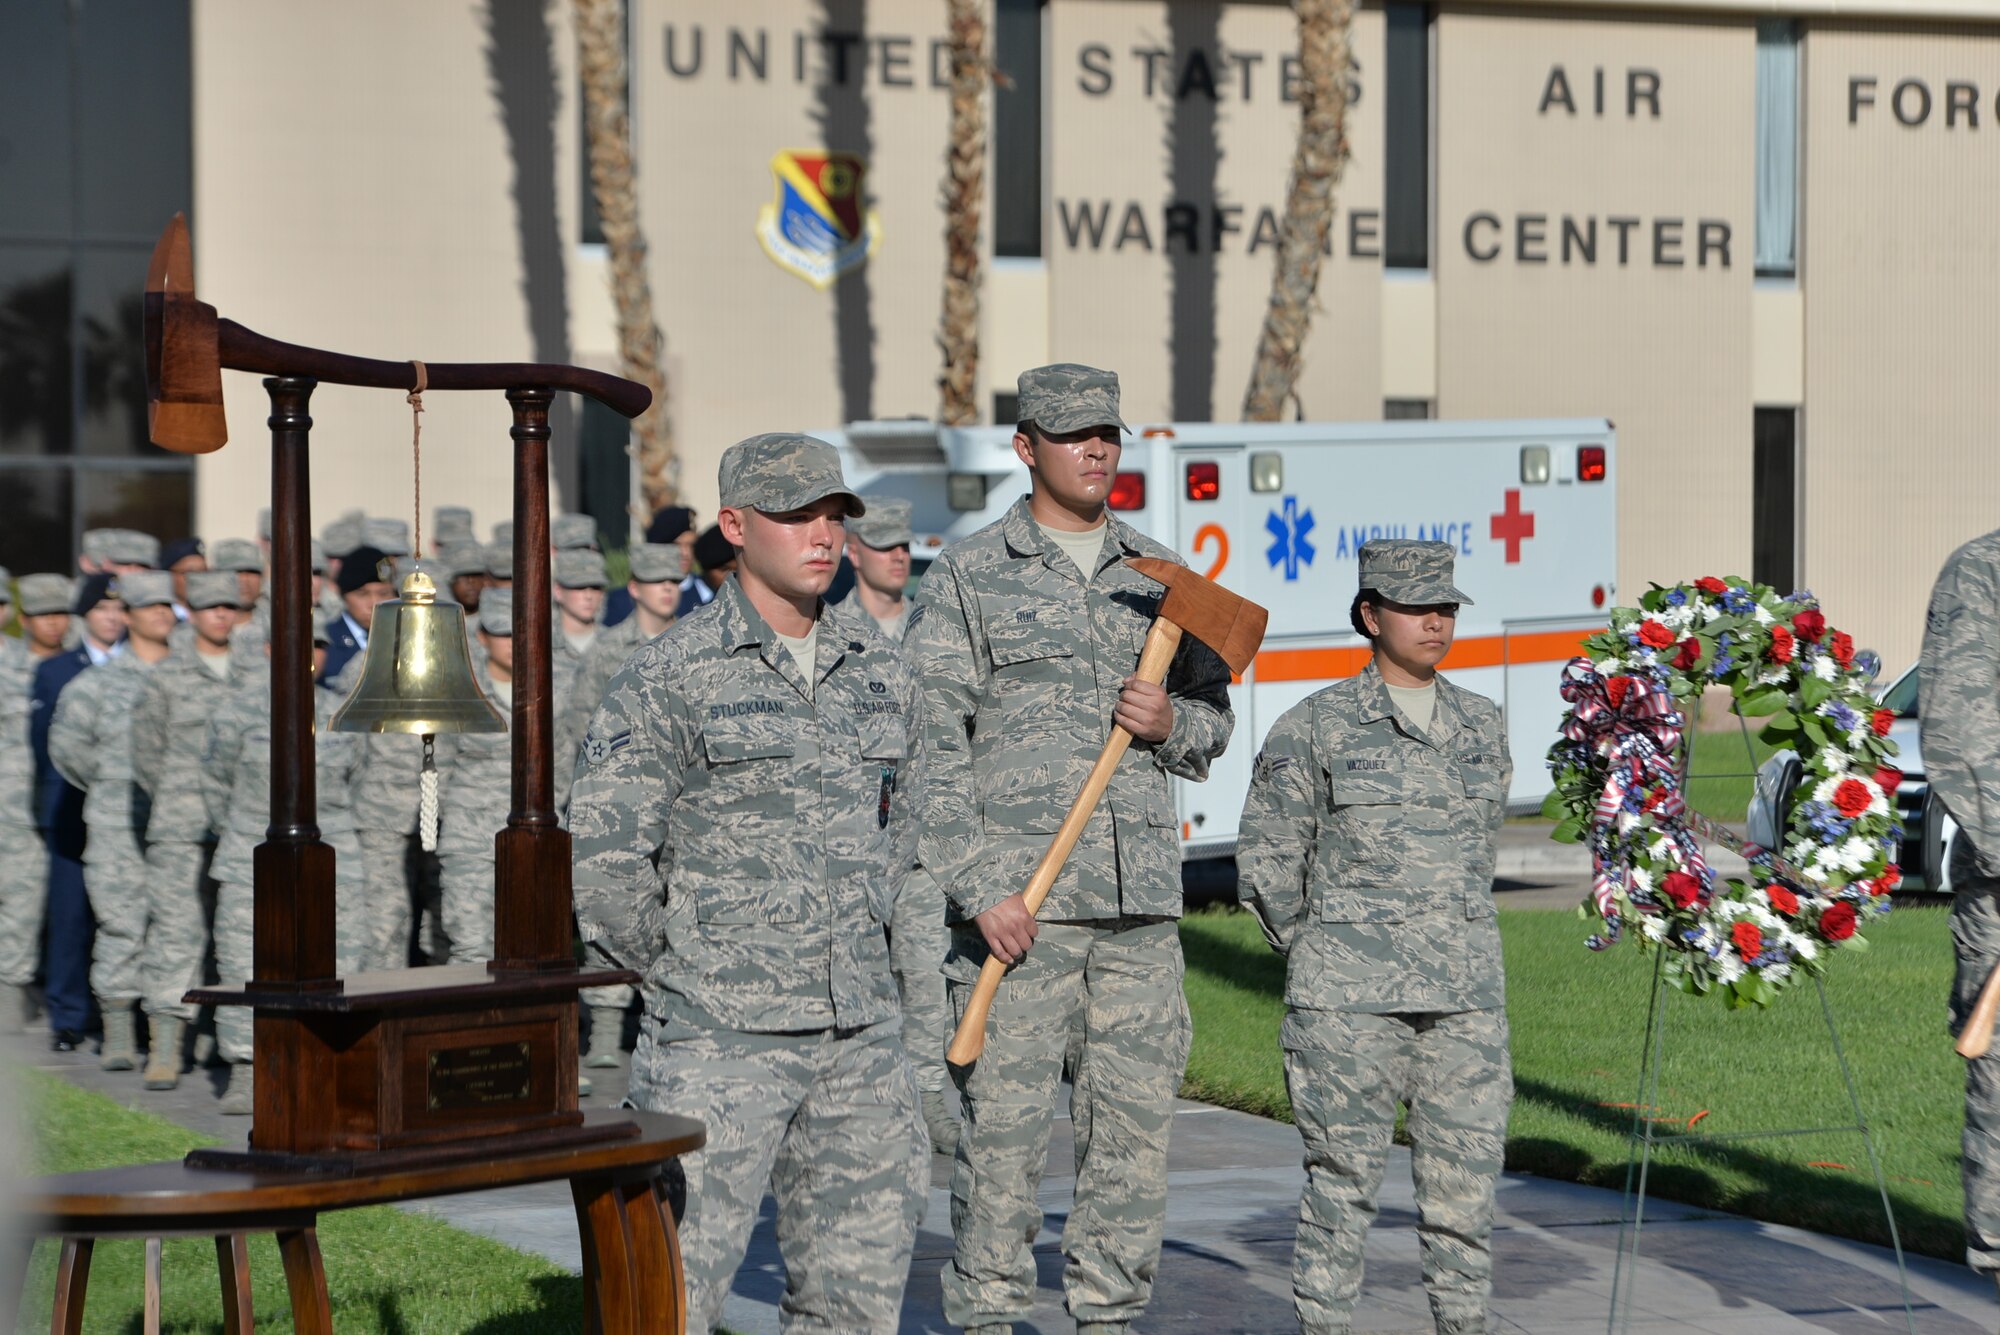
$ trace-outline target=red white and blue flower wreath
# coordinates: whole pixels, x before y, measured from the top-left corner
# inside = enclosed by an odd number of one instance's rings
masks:
[[[1543,810],[1558,822],[1554,838],[1591,844],[1594,885],[1581,912],[1602,922],[1588,944],[1599,951],[1617,942],[1630,918],[1640,947],[1664,950],[1666,977],[1688,993],[1724,992],[1730,1006],[1767,1005],[1792,981],[1821,972],[1831,951],[1865,949],[1862,923],[1887,909],[1901,874],[1894,861],[1901,836],[1893,797],[1903,775],[1891,765],[1890,712],[1876,708],[1849,636],[1831,629],[1809,592],[1781,596],[1767,586],[1710,577],[1671,588],[1653,587],[1635,608],[1614,609],[1608,630],[1590,638],[1564,671],[1561,691],[1570,708],[1548,760],[1556,785]],[[1730,688],[1738,715],[1767,718],[1762,739],[1797,752],[1802,773],[1794,803],[1777,813],[1782,849],[1747,844],[1687,807],[1680,779],[1687,724],[1682,706],[1712,684]],[[1736,844],[1751,864],[1748,878],[1720,881],[1703,856],[1703,836]]]

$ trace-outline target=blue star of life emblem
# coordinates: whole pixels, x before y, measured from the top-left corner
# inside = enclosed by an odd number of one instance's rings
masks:
[[[1265,526],[1275,539],[1267,550],[1267,560],[1273,568],[1283,566],[1285,579],[1289,582],[1298,580],[1302,564],[1309,567],[1315,555],[1315,549],[1307,536],[1316,524],[1310,509],[1300,510],[1297,497],[1288,495],[1283,498],[1282,511],[1272,511],[1267,517]]]

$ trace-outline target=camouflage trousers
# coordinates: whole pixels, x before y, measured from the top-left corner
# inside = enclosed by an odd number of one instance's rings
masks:
[[[788,1276],[780,1308],[782,1330],[853,1334],[895,1331],[927,1189],[929,1148],[910,1071],[894,1020],[859,1030],[766,1034],[702,1030],[663,1022],[648,1013],[632,1061],[631,1105],[701,1119],[709,1133],[705,1148],[680,1160],[687,1179],[687,1207],[680,1233],[688,1294],[687,1331],[708,1335],[716,1325],[768,1188],[776,1201],[776,1232]]]
[[[1968,1265],[1974,1270],[2000,1279],[2000,1046],[1968,1063],[1962,1143],[1962,1173]],[[2000,881],[1981,872],[1970,839],[1961,829],[1953,848],[1950,869],[1954,900],[1950,921],[1957,967],[1951,1003],[1951,1034],[1958,1034],[1992,970],[2000,965]]]
[[[39,961],[41,937],[46,904],[49,856],[40,831],[25,823],[0,822],[0,983],[21,987],[33,982]]]
[[[491,843],[478,850],[447,845],[440,849],[440,929],[449,949],[450,964],[485,963],[493,955],[495,862]]]
[[[253,884],[225,880],[218,883],[214,929],[214,954],[221,987],[242,986],[254,976]],[[363,900],[360,875],[340,876],[336,883],[335,906],[336,971],[343,978],[361,971],[371,945],[367,907]],[[250,1063],[253,1052],[253,1013],[248,1007],[219,1005],[214,1010],[217,1046],[224,1060],[233,1063]],[[353,864],[347,860],[355,848],[350,835],[327,839],[336,848],[336,867]]]
[[[892,910],[889,926],[890,960],[904,1015],[903,1036],[920,1092],[946,1089],[948,1076],[944,1053],[950,1038],[943,963],[949,947],[949,934],[945,922],[945,898],[935,879],[920,867],[905,878],[903,888]]]
[[[410,834],[394,831],[360,830],[355,855],[360,867],[357,891],[364,905],[361,922],[367,944],[363,967],[369,971],[407,968],[414,898],[409,872]],[[344,861],[348,856],[344,851],[337,856]]]
[[[1492,1268],[1490,1241],[1494,1199],[1513,1091],[1506,1014],[1500,1009],[1436,1014],[1377,1014],[1293,1009],[1281,1028],[1289,1096],[1305,1148],[1306,1185],[1301,1202],[1293,1269],[1294,1298],[1302,1329],[1310,1335],[1346,1335],[1361,1286],[1365,1247],[1400,1103],[1407,1103],[1423,1278],[1438,1335],[1478,1335],[1486,1330]]]
[[[128,829],[107,831],[94,830],[86,851],[84,870],[87,898],[97,925],[92,950],[90,989],[100,1003],[132,1003],[144,996],[143,958],[148,914],[147,863]]]
[[[209,934],[203,903],[204,885],[215,847],[212,843],[160,842],[151,844],[146,851],[148,920],[143,957],[144,1005],[147,1015],[193,1020],[197,1009],[181,1000],[184,993],[202,984]]]
[[[1125,918],[1092,922],[1044,922],[1027,957],[1010,971],[994,999],[983,1053],[969,1069],[952,1071],[965,1097],[965,1118],[950,1190],[955,1257],[941,1272],[945,1316],[952,1325],[1005,1324],[1028,1313],[1038,1278],[1030,1246],[1044,1223],[1038,1196],[1066,1054],[1073,1056],[1071,1108],[1076,1160],[1075,1204],[1062,1233],[1066,1308],[1077,1322],[1131,1322],[1145,1309],[1157,1270],[1164,1224],[1168,1147],[1173,1109],[1193,1033],[1181,984],[1184,966],[1176,921]],[[953,1021],[961,1015],[987,950],[975,927],[960,927],[946,968]]]

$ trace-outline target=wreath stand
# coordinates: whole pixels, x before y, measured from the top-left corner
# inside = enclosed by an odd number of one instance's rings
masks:
[[[1634,1271],[1639,1254],[1651,1161],[1656,1145],[1700,1146],[1729,1141],[1859,1133],[1866,1150],[1880,1198],[1895,1258],[1908,1331],[1916,1335],[1907,1270],[1879,1153],[1865,1115],[1821,976],[1813,977],[1834,1058],[1839,1066],[1853,1116],[1851,1124],[1792,1129],[1714,1133],[1657,1134],[1649,1113],[1657,1107],[1665,1033],[1665,949],[1656,950],[1648,1014],[1640,1057],[1639,1091],[1635,1102],[1612,1283],[1608,1335],[1618,1335],[1630,1329],[1636,1275],[1627,1275],[1628,1256]],[[1746,840],[1689,808],[1685,822],[1698,837],[1742,851],[1749,847]],[[1702,709],[1699,695],[1687,711],[1690,719],[1679,772],[1682,791],[1688,791],[1693,743]],[[1746,720],[1737,720],[1753,773],[1701,776],[1707,778],[1754,778],[1755,756]]]

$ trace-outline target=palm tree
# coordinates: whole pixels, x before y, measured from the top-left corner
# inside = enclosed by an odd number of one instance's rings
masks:
[[[1243,407],[1245,421],[1277,421],[1296,383],[1324,252],[1333,221],[1333,195],[1349,153],[1344,124],[1351,63],[1352,0],[1296,0],[1302,69],[1301,120],[1269,299]]]
[[[667,388],[662,363],[664,340],[654,312],[646,266],[647,244],[639,223],[627,106],[626,18],[624,0],[574,0],[581,80],[583,86],[591,182],[609,257],[623,374],[648,386],[653,394],[651,405],[634,423],[640,464],[642,501],[648,513],[676,500],[678,468],[665,410]]]
[[[980,236],[986,149],[984,93],[990,78],[984,0],[947,0],[951,67],[950,138],[943,190],[946,251],[939,343],[944,365],[939,380],[940,395],[939,420],[946,425],[976,424],[980,419],[977,390],[979,291],[981,280]]]

